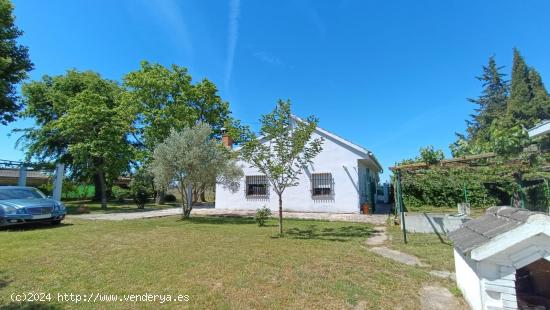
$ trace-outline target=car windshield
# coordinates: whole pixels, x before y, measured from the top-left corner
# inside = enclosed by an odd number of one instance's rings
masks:
[[[7,188],[5,189],[0,189],[0,200],[19,199],[28,199],[41,198],[45,198],[45,196],[39,191],[35,189],[27,188]]]

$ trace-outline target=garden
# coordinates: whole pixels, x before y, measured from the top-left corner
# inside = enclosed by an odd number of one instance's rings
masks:
[[[387,309],[399,304],[404,309],[418,309],[420,305],[418,292],[423,283],[437,283],[454,291],[452,281],[437,278],[429,274],[430,269],[407,266],[394,262],[368,251],[364,243],[374,230],[370,225],[353,223],[300,220],[286,220],[285,237],[279,237],[276,219],[270,219],[260,228],[252,218],[218,217],[194,217],[185,221],[173,216],[159,219],[137,220],[117,222],[68,219],[59,227],[19,227],[0,231],[0,243],[11,251],[0,251],[0,308],[7,309],[26,307],[30,309],[83,308],[107,307],[117,309],[132,309],[138,306],[155,307],[160,305],[156,304],[126,302],[95,304],[91,302],[57,302],[57,294],[184,294],[190,297],[184,304],[170,303],[167,308],[269,308],[275,305],[279,308],[340,308],[359,307]],[[410,243],[405,251],[411,251],[437,268],[448,269],[452,260],[452,248],[432,235],[412,235],[410,240],[422,240],[418,244]],[[47,302],[14,303],[10,299],[11,293],[34,292],[50,293],[54,300]],[[401,241],[397,240],[390,244],[393,248]]]

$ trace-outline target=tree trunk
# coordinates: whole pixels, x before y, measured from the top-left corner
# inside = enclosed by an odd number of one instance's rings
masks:
[[[194,187],[192,191],[192,202],[195,203],[198,201],[199,193],[199,189],[195,187]]]
[[[105,176],[103,172],[99,172],[98,175],[100,186],[101,203],[101,207],[102,209],[106,209],[107,207],[107,193],[106,189]]]
[[[200,197],[200,201],[202,202],[206,202],[205,193],[206,190],[205,189],[201,191]]]
[[[156,191],[155,203],[158,205],[162,205],[165,204],[165,191],[161,189],[161,190]]]
[[[282,202],[282,194],[279,194],[279,235],[282,236],[283,234],[283,219]]]
[[[97,173],[93,175],[94,189],[95,192],[94,195],[93,201],[97,201],[97,202],[101,201],[101,183],[100,178],[101,180],[99,173]]]

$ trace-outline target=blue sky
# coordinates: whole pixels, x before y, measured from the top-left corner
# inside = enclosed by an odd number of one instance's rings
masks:
[[[384,166],[386,179],[389,166],[402,159],[416,156],[420,147],[431,144],[449,154],[448,146],[454,139],[454,132],[464,130],[464,121],[474,108],[465,99],[479,95],[481,85],[474,78],[491,55],[496,55],[497,61],[509,74],[513,47],[519,48],[529,65],[535,66],[550,85],[550,0],[518,1],[514,0],[458,1],[425,0],[421,1],[334,1],[266,1],[234,0],[216,1],[134,0],[100,1],[50,0],[46,1],[15,1],[17,24],[25,33],[20,41],[29,47],[35,67],[30,79],[36,79],[45,74],[61,74],[70,68],[94,70],[111,79],[120,80],[125,73],[138,68],[141,60],[188,67],[195,80],[208,78],[217,84],[224,99],[230,102],[234,116],[255,128],[260,115],[270,111],[278,98],[292,99],[294,112],[300,116],[317,115],[322,127],[373,151]],[[29,126],[32,122],[23,120],[0,128],[1,159],[22,159],[22,152],[13,148],[17,136],[7,137],[12,129]]]

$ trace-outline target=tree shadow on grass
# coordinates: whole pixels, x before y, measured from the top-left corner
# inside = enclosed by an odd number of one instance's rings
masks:
[[[188,219],[183,219],[180,221],[187,222],[197,224],[255,224],[254,219],[249,217],[244,217],[238,216],[229,215],[225,216],[209,216],[201,217],[203,216],[196,217],[192,217]]]
[[[56,305],[52,304],[37,302],[14,302],[4,305],[0,305],[0,310],[13,310],[17,309],[30,310],[47,310],[62,309],[61,305]]]
[[[2,271],[1,273],[0,271],[0,290],[1,290],[9,285],[12,281],[8,280]]]
[[[11,231],[15,232],[18,231],[28,231],[40,229],[41,230],[56,229],[60,229],[66,227],[72,226],[74,224],[68,223],[62,223],[54,225],[51,224],[47,222],[38,222],[34,223],[28,223],[13,225],[2,227],[0,227],[0,231]]]
[[[354,238],[366,238],[373,234],[374,230],[368,226],[361,226],[357,225],[334,228],[320,228],[313,224],[308,226],[305,228],[298,228],[294,227],[286,230],[285,236],[294,239],[303,239],[307,240],[311,239],[320,240],[344,242],[350,241]],[[278,238],[277,236],[272,238]]]

